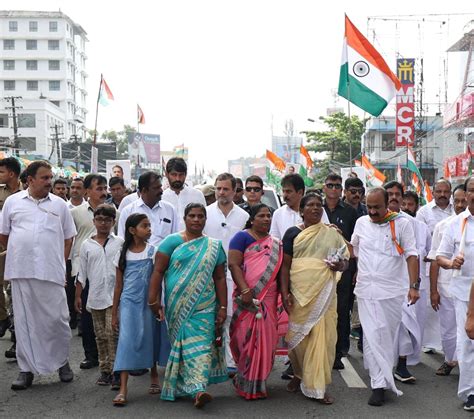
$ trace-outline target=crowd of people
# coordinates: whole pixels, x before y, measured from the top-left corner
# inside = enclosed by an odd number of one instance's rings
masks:
[[[108,180],[98,173],[71,180],[53,179],[52,167],[45,161],[32,161],[23,173],[16,158],[0,159],[0,286],[0,337],[11,330],[13,345],[5,355],[18,361],[19,375],[10,388],[23,391],[33,385],[34,375],[58,372],[61,382],[72,382],[75,376],[68,362],[72,330],[78,329],[85,353],[80,369],[99,368],[96,385],[107,386],[118,392],[113,399],[114,406],[127,405],[129,376],[150,374],[148,393],[169,401],[188,396],[199,409],[212,400],[208,385],[232,379],[236,394],[249,401],[268,397],[267,380],[273,368],[276,354],[287,354],[287,368],[282,374],[289,392],[299,392],[323,405],[335,402],[327,390],[333,370],[344,370],[352,335],[357,337],[372,388],[368,405],[383,406],[386,390],[403,395],[395,382],[410,383],[417,381],[408,368],[420,362],[421,351],[442,350],[446,359],[435,373],[443,377],[459,366],[458,395],[467,411],[474,411],[474,176],[452,190],[449,180],[441,179],[434,184],[434,201],[419,207],[419,197],[396,181],[366,191],[360,178],[328,174],[321,190],[306,190],[302,177],[292,172],[281,179],[284,206],[272,208],[262,202],[264,183],[259,176],[251,176],[243,182],[229,173],[218,174],[214,184],[198,189],[186,185],[187,166],[183,158],[171,158],[166,165],[167,188],[163,190],[163,177],[152,170],[140,175],[137,192],[128,192],[119,170]],[[164,379],[160,383],[158,367],[164,367]]]

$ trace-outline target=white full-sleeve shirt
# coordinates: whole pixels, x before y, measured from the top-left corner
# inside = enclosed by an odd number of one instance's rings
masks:
[[[428,227],[430,231],[430,234],[433,234],[436,224],[454,214],[454,207],[452,203],[449,203],[447,207],[443,209],[437,206],[434,200],[429,203],[421,207],[418,211],[416,217],[418,220],[424,222]]]
[[[449,291],[451,295],[462,301],[469,301],[470,288],[474,277],[474,218],[468,208],[465,211],[455,217],[447,223],[446,229],[442,237],[440,245],[436,253],[437,256],[443,256],[450,259],[460,254],[460,246],[462,234],[462,225],[467,217],[466,230],[466,235],[464,253],[464,262],[461,268],[461,272],[459,276],[453,276],[450,282]]]
[[[404,216],[400,216],[395,219],[395,235],[400,246],[404,249],[404,253],[400,255],[393,240],[389,223],[379,224],[373,223],[368,215],[361,217],[357,220],[351,241],[355,255],[358,259],[358,270],[355,294],[362,298],[380,300],[392,298],[407,294],[409,285],[406,275],[406,259],[410,256],[417,256],[416,240],[412,222]]]
[[[178,219],[178,230],[182,230],[185,228],[184,219],[184,211],[187,205],[191,203],[198,203],[206,206],[205,198],[201,191],[188,186],[184,186],[184,188],[178,193],[169,188],[164,191],[162,196],[162,200],[170,203],[175,209],[177,213]]]
[[[28,278],[49,281],[64,285],[66,273],[64,251],[64,241],[73,238],[76,234],[74,222],[66,203],[63,199],[50,193],[45,198],[38,200],[31,197],[28,190],[24,190],[8,197],[3,208],[0,234],[9,236],[5,270],[5,279],[10,280]]]

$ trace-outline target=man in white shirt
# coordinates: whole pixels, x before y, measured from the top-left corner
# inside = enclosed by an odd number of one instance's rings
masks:
[[[67,202],[68,208],[71,209],[83,204],[86,202],[84,198],[85,194],[84,180],[81,178],[75,178],[71,181],[70,190],[70,198]]]
[[[420,221],[424,222],[428,227],[431,235],[433,234],[436,224],[454,214],[454,208],[450,201],[451,197],[451,183],[445,179],[439,179],[435,184],[433,188],[433,194],[434,200],[419,209],[416,218]],[[440,350],[442,346],[441,339],[441,333],[439,327],[439,316],[437,312],[426,310],[425,328],[422,345],[424,351],[429,353]],[[427,275],[430,275],[428,270]]]
[[[453,297],[456,314],[457,334],[456,348],[460,372],[458,390],[458,396],[464,403],[464,410],[474,411],[474,343],[466,334],[465,326],[467,315],[471,285],[473,281],[474,271],[474,177],[470,177],[465,181],[466,197],[468,207],[465,211],[453,218],[447,225],[437,252],[437,261],[441,268],[454,270],[452,279],[448,290]]]
[[[229,244],[231,239],[236,233],[244,228],[249,217],[248,213],[233,202],[236,188],[236,181],[233,175],[229,173],[223,173],[217,176],[215,184],[216,194],[216,202],[207,207],[207,219],[204,233],[212,238],[221,240],[227,256],[229,249]],[[230,348],[229,326],[233,311],[232,307],[233,305],[232,298],[234,285],[231,274],[228,270],[226,275],[228,294],[227,311],[227,318],[224,324],[224,340],[227,366],[231,375],[235,370],[236,366]]]
[[[353,246],[355,255],[358,259],[358,271],[355,291],[358,301],[359,316],[364,332],[363,348],[364,352],[364,364],[371,378],[372,394],[368,402],[371,406],[380,406],[384,404],[384,389],[389,388],[398,395],[402,394],[395,386],[392,370],[397,351],[397,337],[402,315],[401,305],[408,293],[409,304],[413,304],[419,299],[418,262],[415,235],[410,220],[388,210],[388,193],[382,188],[375,188],[368,191],[366,202],[369,215],[361,217],[357,220],[351,242]],[[406,266],[408,266],[409,282],[406,277]]]
[[[432,238],[432,244],[428,257],[431,261],[430,270],[430,297],[432,310],[439,312],[439,322],[441,337],[442,348],[446,359],[436,372],[436,375],[443,376],[447,376],[457,364],[456,345],[456,316],[455,312],[454,301],[449,291],[449,287],[452,277],[452,270],[440,269],[436,259],[436,255],[447,226],[449,222],[459,214],[465,211],[467,207],[466,195],[464,188],[464,184],[457,186],[453,192],[453,202],[455,214],[445,219],[436,225]]]
[[[431,234],[433,234],[434,229],[437,224],[444,219],[454,214],[454,209],[452,203],[450,202],[451,194],[451,185],[449,181],[445,179],[440,179],[434,184],[433,194],[434,200],[420,208],[417,213],[416,218],[420,221],[424,222],[429,228]]]
[[[183,158],[174,157],[169,159],[166,165],[166,175],[170,187],[163,192],[162,200],[170,203],[176,210],[178,217],[178,230],[180,231],[184,229],[184,210],[189,203],[199,203],[206,206],[206,201],[202,192],[185,184],[187,173],[187,165]]]
[[[34,374],[48,374],[59,369],[59,377],[62,382],[69,382],[73,380],[73,373],[69,366],[68,359],[71,334],[68,321],[68,310],[64,285],[66,275],[65,262],[69,254],[73,238],[76,232],[72,218],[64,200],[50,193],[53,175],[51,165],[44,161],[35,161],[28,166],[27,173],[29,186],[27,190],[16,193],[7,199],[3,208],[0,230],[0,241],[7,249],[5,272],[5,279],[11,281],[17,343],[16,356],[20,372],[19,376],[12,384],[13,390],[23,390],[32,385]],[[29,256],[26,264],[25,255]]]
[[[270,234],[275,237],[282,239],[287,229],[296,225],[302,223],[299,207],[300,202],[305,192],[305,186],[303,178],[297,174],[288,174],[282,178],[281,182],[283,198],[286,204],[278,209],[273,213]],[[329,224],[329,220],[325,210],[321,219],[321,223]]]
[[[161,175],[152,171],[144,172],[138,179],[138,188],[141,196],[135,201],[125,207],[121,213],[118,225],[118,236],[125,238],[125,227],[127,219],[131,214],[136,213],[146,214],[150,220],[152,232],[149,243],[154,246],[158,246],[165,237],[178,231],[178,220],[176,211],[170,203],[165,202],[161,199],[163,193],[161,179]]]

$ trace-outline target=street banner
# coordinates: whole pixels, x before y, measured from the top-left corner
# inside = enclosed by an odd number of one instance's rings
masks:
[[[415,75],[414,76],[415,59],[402,59],[397,59],[397,74],[402,86],[398,91],[396,97],[396,134],[395,143],[396,147],[400,147],[413,146],[415,138],[414,125],[415,110],[414,97]]]
[[[131,164],[130,160],[106,160],[106,176],[109,181],[111,177],[118,176],[123,178],[126,187],[130,187],[131,183]]]
[[[128,134],[128,148],[129,158],[131,162],[140,167],[146,167],[149,165],[157,165],[161,164],[160,135],[156,134],[148,134],[133,132]]]
[[[96,146],[92,146],[91,149],[91,173],[98,173],[98,149]]]

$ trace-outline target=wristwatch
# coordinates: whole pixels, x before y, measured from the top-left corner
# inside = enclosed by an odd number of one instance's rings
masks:
[[[421,280],[419,278],[418,280],[410,285],[411,290],[412,289],[419,290],[420,288],[420,284]]]

